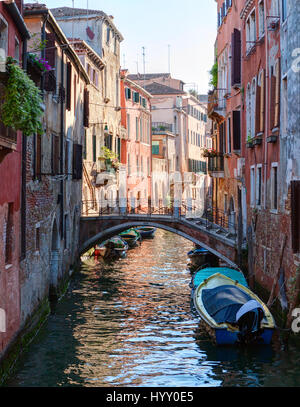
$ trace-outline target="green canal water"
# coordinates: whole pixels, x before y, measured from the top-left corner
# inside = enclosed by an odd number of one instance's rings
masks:
[[[248,349],[233,347],[216,347],[199,328],[199,321],[191,306],[190,289],[189,285],[191,278],[190,272],[186,269],[187,261],[186,253],[191,249],[191,243],[180,237],[158,229],[154,239],[143,241],[141,246],[131,250],[126,258],[106,266],[91,260],[89,264],[83,264],[80,272],[73,277],[66,294],[56,305],[44,326],[31,344],[28,351],[19,362],[15,373],[5,385],[9,386],[50,387],[54,386],[103,387],[142,387],[255,386],[300,386],[300,346],[291,345],[286,350],[277,340],[270,346]]]

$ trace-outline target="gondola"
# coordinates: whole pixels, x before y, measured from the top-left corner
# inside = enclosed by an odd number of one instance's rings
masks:
[[[96,245],[94,249],[94,255],[96,256],[100,256],[106,259],[109,258],[116,258],[125,257],[128,249],[128,245],[123,239],[118,236],[114,236],[114,237],[105,241],[99,245]]]

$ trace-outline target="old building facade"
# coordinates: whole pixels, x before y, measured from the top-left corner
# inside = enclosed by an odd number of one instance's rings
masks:
[[[42,75],[40,82],[44,105],[43,134],[30,136],[27,143],[26,170],[26,241],[25,252],[21,270],[21,319],[24,324],[43,300],[49,296],[58,294],[60,286],[68,274],[77,257],[79,230],[79,224],[81,213],[82,167],[82,149],[84,134],[86,103],[85,96],[89,78],[82,64],[49,10],[44,5],[26,5],[25,20],[33,36],[41,41],[45,40],[45,46],[38,52],[31,41],[28,45],[29,52],[46,59],[52,69]]]
[[[4,354],[10,342],[17,334],[21,326],[20,297],[20,259],[22,255],[24,227],[22,216],[25,208],[23,196],[21,192],[22,172],[24,168],[22,164],[22,150],[24,137],[21,132],[8,128],[0,120],[0,240],[0,357]],[[0,81],[1,109],[3,101],[3,97],[8,78],[5,65],[7,56],[14,58],[22,67],[26,68],[26,62],[22,57],[22,50],[30,36],[23,18],[23,1],[8,3],[0,1]]]

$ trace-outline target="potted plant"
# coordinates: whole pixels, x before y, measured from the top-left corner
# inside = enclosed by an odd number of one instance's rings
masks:
[[[254,144],[253,146],[253,140],[251,136],[251,134],[252,133],[248,132],[247,142],[246,144],[247,148],[253,148]]]
[[[107,169],[115,168],[113,169],[117,170],[119,168],[120,164],[118,157],[118,155],[106,147],[104,145],[101,149],[103,153],[98,159],[103,161],[104,159]]]

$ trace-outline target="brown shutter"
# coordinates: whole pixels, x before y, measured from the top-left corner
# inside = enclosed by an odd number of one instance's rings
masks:
[[[223,129],[223,124],[222,122],[219,126],[219,152],[223,152],[223,133],[224,127]]]
[[[234,111],[232,112],[233,126],[233,150],[240,150],[241,148],[241,112],[239,111]]]
[[[255,130],[256,136],[260,131],[260,125],[261,107],[261,86],[258,85],[258,81],[257,80],[256,93],[256,98],[255,117]]]
[[[67,71],[66,88],[67,88],[66,95],[66,108],[67,110],[71,110],[71,84],[72,70],[72,66],[70,62],[68,62],[67,65]]]
[[[82,179],[83,162],[82,161],[82,145],[77,144],[73,144],[73,179]]]
[[[275,115],[276,89],[276,78],[273,74],[271,77],[270,96],[270,127],[272,130],[275,126]]]
[[[265,128],[265,70],[263,70],[261,78],[261,90],[260,109],[260,132],[264,132]]]
[[[232,86],[241,84],[241,33],[238,29],[234,29],[232,36],[231,45],[232,43],[232,59],[231,64],[232,62],[231,77],[231,84]]]
[[[280,123],[280,97],[281,77],[280,60],[279,58],[276,68],[276,86],[275,105],[275,121],[274,123],[275,127],[279,127]]]
[[[85,89],[84,92],[84,116],[83,120],[84,124],[84,127],[89,127],[89,93],[87,89]]]
[[[296,253],[300,252],[300,181],[291,181],[291,226],[292,246],[293,252]]]

